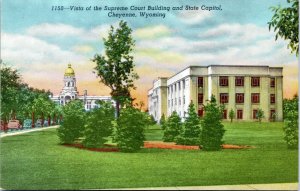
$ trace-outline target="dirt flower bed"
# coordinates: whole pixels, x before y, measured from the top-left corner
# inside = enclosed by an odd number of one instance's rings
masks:
[[[145,141],[144,144],[144,148],[151,148],[166,149],[185,150],[198,150],[199,146],[178,145],[177,145],[173,142],[152,141]],[[102,148],[87,148],[83,146],[83,145],[79,143],[74,143],[76,144],[64,144],[64,146],[71,147],[93,151],[100,152],[119,152],[119,150],[115,145],[107,144],[103,145],[106,147]],[[237,145],[223,144],[222,147],[224,149],[244,149],[253,148],[255,147],[242,145]]]
[[[169,149],[186,150],[198,150],[199,148],[199,146],[193,146],[181,145],[177,145],[173,142],[169,142],[155,141],[145,141],[144,144],[144,148],[152,148]],[[238,145],[223,144],[222,147],[224,149],[242,149],[253,148],[252,146]]]

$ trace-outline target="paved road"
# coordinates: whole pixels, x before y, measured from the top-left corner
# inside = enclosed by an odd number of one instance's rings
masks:
[[[23,134],[31,132],[44,130],[47,129],[57,128],[59,126],[57,125],[55,126],[45,127],[33,128],[31,129],[17,130],[6,132],[8,133],[1,132],[0,136],[1,138],[3,137],[16,135]]]

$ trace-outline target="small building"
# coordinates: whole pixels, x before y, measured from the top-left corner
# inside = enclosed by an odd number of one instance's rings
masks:
[[[159,121],[162,114],[166,114],[166,116],[170,116],[173,111],[176,111],[181,118],[186,117],[188,106],[191,101],[195,104],[197,112],[200,117],[204,116],[204,111],[203,107],[213,94],[216,98],[218,104],[224,104],[225,107],[223,115],[223,119],[229,119],[229,110],[233,109],[236,115],[234,119],[243,120],[255,120],[258,109],[264,110],[265,120],[274,119],[277,121],[283,121],[283,82],[282,67],[256,66],[232,65],[211,65],[209,66],[189,66],[176,74],[168,78],[160,78],[153,83],[153,88],[148,91],[148,106],[149,114],[153,115],[155,120]]]
[[[59,95],[55,96],[51,96],[51,99],[55,102],[60,105],[64,105],[66,104],[72,100],[77,99],[82,100],[84,104],[85,110],[90,110],[99,106],[96,102],[99,100],[108,101],[112,101],[111,96],[90,96],[87,94],[87,90],[85,90],[83,95],[79,95],[79,93],[77,90],[75,73],[73,69],[70,64],[68,64],[68,68],[65,70],[63,82],[64,82],[64,85]]]

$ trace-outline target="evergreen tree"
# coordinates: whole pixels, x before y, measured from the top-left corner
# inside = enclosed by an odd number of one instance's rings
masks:
[[[258,109],[256,116],[260,123],[262,119],[262,118],[266,117],[264,115],[264,111],[262,109]]]
[[[190,145],[195,145],[199,144],[200,125],[200,121],[198,116],[196,112],[195,111],[195,107],[193,103],[194,102],[191,102],[188,109],[188,115],[185,120],[183,124],[183,129],[182,133],[178,136],[177,136],[175,140],[177,144]]]
[[[171,115],[168,119],[166,123],[166,127],[164,131],[163,140],[166,142],[171,142],[175,141],[176,136],[178,136],[182,130],[182,125],[181,120],[179,116],[176,111],[173,111]]]
[[[114,122],[114,109],[111,103],[109,102],[100,101],[100,107],[98,108],[93,109],[90,113],[87,119],[86,125],[84,133],[85,137],[83,143],[85,147],[95,148],[103,146],[103,145],[107,140],[106,138],[112,134],[113,127],[112,122],[113,120]]]
[[[235,113],[233,109],[231,109],[229,113],[229,117],[231,121],[231,124],[235,115]]]
[[[83,105],[81,101],[77,100],[73,100],[63,107],[63,119],[64,119],[62,124],[57,130],[59,138],[62,144],[66,143],[69,144],[73,143],[76,139],[83,135],[84,128],[85,122],[85,113]]]
[[[117,120],[117,126],[116,133],[114,137],[114,139],[117,143],[118,148],[123,152],[133,152],[139,150],[144,144],[145,137],[144,132],[146,125],[148,125],[146,115],[138,109],[129,106],[121,110],[120,116]]]
[[[214,95],[212,95],[211,98],[210,102],[205,106],[204,105],[205,114],[201,123],[201,127],[202,127],[200,135],[200,146],[201,146],[203,150],[210,151],[220,150],[223,142],[222,139],[224,135],[225,131],[223,124],[220,122],[222,121],[223,107],[217,105]]]
[[[166,119],[164,113],[161,117],[160,122],[161,127],[164,131],[166,127]]]

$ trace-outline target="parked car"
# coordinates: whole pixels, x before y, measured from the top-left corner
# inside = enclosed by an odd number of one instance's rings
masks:
[[[32,120],[30,119],[25,119],[23,123],[23,128],[30,129],[32,126]]]
[[[8,129],[22,129],[22,125],[20,124],[19,120],[9,120],[8,125]]]
[[[7,123],[6,125],[2,119],[1,121],[1,131],[7,131]]]
[[[43,120],[39,119],[35,122],[35,127],[42,127],[42,121]]]

